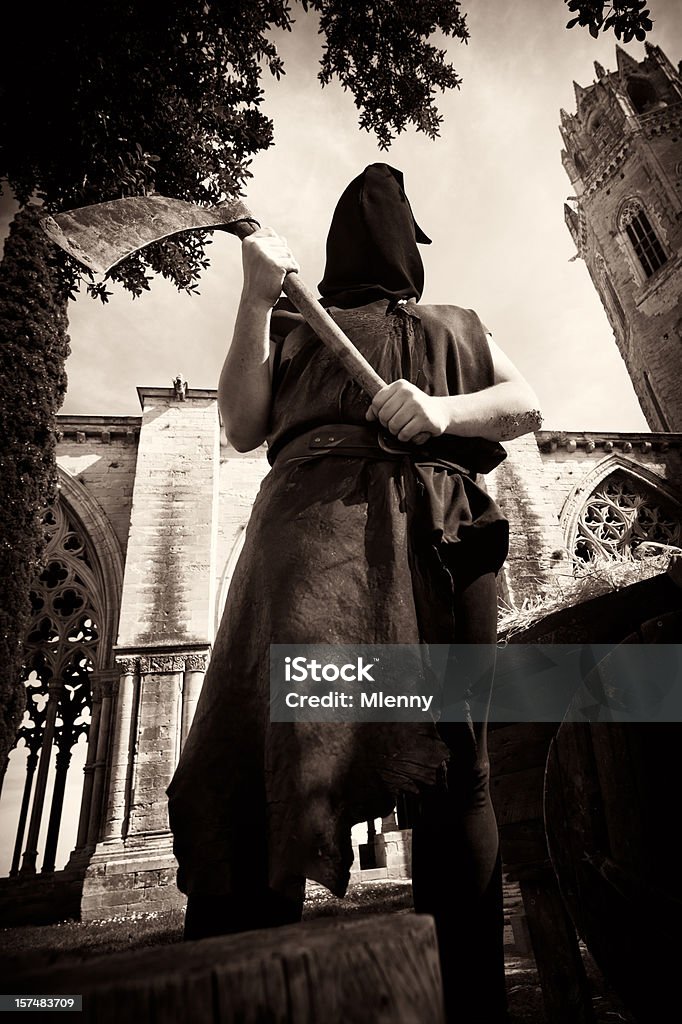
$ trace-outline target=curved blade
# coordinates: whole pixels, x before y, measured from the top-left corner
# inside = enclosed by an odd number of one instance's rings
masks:
[[[237,200],[206,208],[187,202],[158,195],[130,197],[80,208],[44,218],[42,225],[49,238],[82,264],[96,273],[105,274],[128,256],[150,244],[181,232],[209,228],[229,229],[245,222],[258,223],[245,205]]]

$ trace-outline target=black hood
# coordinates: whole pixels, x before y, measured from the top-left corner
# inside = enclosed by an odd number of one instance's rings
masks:
[[[324,276],[318,287],[326,304],[347,308],[361,305],[384,298],[395,300],[421,297],[424,284],[424,269],[416,243],[430,244],[430,240],[416,223],[403,187],[403,173],[387,164],[377,163],[369,166],[348,185],[337,203],[327,240],[326,252],[327,258]]]

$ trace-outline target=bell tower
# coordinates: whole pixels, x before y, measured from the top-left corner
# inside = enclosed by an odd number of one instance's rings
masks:
[[[641,406],[652,431],[682,431],[682,78],[660,48],[646,43],[644,60],[638,61],[617,46],[617,71],[609,72],[595,62],[596,81],[586,88],[575,83],[576,114],[561,110],[562,160],[575,194],[564,206],[566,223],[602,301]]]

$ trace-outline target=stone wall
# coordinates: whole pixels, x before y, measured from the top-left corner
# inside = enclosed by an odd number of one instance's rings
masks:
[[[595,488],[606,476],[619,469],[629,473],[644,484],[659,490],[674,501],[682,501],[682,435],[654,433],[588,434],[561,432],[542,432],[538,437],[542,466],[547,488],[564,530],[570,531],[573,518]],[[572,537],[565,534],[565,539],[570,543]]]
[[[86,489],[104,512],[119,543],[124,558],[127,549],[140,427],[140,417],[92,417],[60,416],[57,461],[60,467]]]
[[[219,493],[219,506],[217,527],[216,590],[215,623],[216,631],[223,610],[231,577],[243,543],[244,534],[255,498],[263,478],[269,470],[265,445],[254,452],[244,454],[236,451],[223,437],[220,450]]]
[[[169,389],[141,389],[143,412],[126,566],[118,647],[138,650],[142,647],[210,642],[213,636],[215,559],[215,530],[218,506],[218,424],[215,392],[192,392],[192,398],[181,402]]]
[[[564,556],[564,543],[557,516],[556,497],[547,486],[547,479],[536,438],[533,434],[503,443],[509,457],[486,480],[487,488],[509,520],[510,542],[508,559],[500,575],[499,584],[500,596],[507,604],[519,608],[525,599],[534,597],[549,580]]]

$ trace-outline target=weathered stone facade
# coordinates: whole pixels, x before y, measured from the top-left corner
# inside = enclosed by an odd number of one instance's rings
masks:
[[[565,146],[562,158],[576,195],[565,207],[566,222],[600,296],[646,419],[653,430],[682,431],[682,372],[680,356],[682,337],[682,78],[659,47],[646,44],[646,57],[641,63],[617,47],[617,71],[609,73],[596,63],[597,82],[585,88],[575,84],[576,114],[561,113],[561,131]]]

